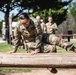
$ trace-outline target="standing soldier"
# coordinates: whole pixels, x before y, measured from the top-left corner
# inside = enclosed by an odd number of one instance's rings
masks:
[[[46,34],[46,25],[43,19],[41,18],[40,22],[41,20],[41,28],[44,34],[45,32]]]
[[[46,26],[44,21],[39,15],[35,17],[37,18],[36,19],[40,24],[42,31],[42,33],[46,33],[46,27],[44,26]]]
[[[36,19],[40,24],[41,22],[41,18],[38,14],[36,17]]]
[[[54,21],[53,23],[53,20],[51,16],[48,17],[48,22],[46,24],[46,32],[49,34],[55,34],[55,32],[58,28],[57,29],[57,25]]]

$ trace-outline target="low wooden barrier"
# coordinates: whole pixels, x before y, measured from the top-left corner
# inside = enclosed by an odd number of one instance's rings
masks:
[[[66,54],[65,52],[65,54],[59,53],[42,53],[34,55],[23,53],[25,54],[16,53],[10,54],[6,53],[8,54],[4,54],[0,53],[0,67],[25,67],[25,68],[29,67],[32,68],[30,67],[35,68],[51,68],[49,67],[54,68],[52,67],[59,68],[76,68],[76,54],[74,53],[70,53]]]
[[[65,39],[63,38],[67,38],[68,42],[70,42],[70,39],[73,38],[73,34],[57,34],[57,36],[60,36],[58,37]]]
[[[73,39],[76,39],[76,34],[73,34]]]

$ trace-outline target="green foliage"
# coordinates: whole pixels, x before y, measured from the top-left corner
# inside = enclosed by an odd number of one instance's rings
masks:
[[[51,15],[52,16],[53,16],[55,20],[58,24],[62,22],[66,17],[67,8],[66,10],[64,7],[65,6],[66,6],[73,0],[69,0],[64,2],[61,0],[46,0],[48,1],[44,0],[9,0],[11,1],[5,0],[1,0],[0,3],[0,11],[4,12],[6,15],[6,13],[10,14],[7,12],[10,12],[16,8],[18,8],[18,13],[17,14],[13,16],[13,19],[17,17],[18,17],[18,16],[23,10],[27,9],[31,10],[29,9],[33,9],[33,16],[39,15],[44,18],[45,22],[47,20],[47,16]],[[29,11],[28,13],[30,13]]]
[[[70,0],[67,2],[62,2],[62,0],[51,0],[53,1],[49,0],[48,0],[46,4],[44,2],[45,0],[42,2],[43,3],[39,5],[36,9],[37,11],[34,10],[34,13],[30,15],[32,16],[35,17],[38,15],[39,15],[43,18],[45,22],[47,22],[47,18],[48,16],[52,16],[55,22],[57,22],[58,25],[61,23],[66,19],[67,15],[67,8],[64,8],[64,6],[66,6],[72,1]],[[50,4],[49,5],[49,3],[50,3]],[[44,7],[43,8],[43,6],[44,6]]]
[[[69,27],[70,31],[71,29],[73,33],[76,33],[76,24],[74,25],[70,25]]]
[[[70,27],[69,25],[69,29],[73,31],[73,33],[76,33],[76,2],[73,2],[69,4],[69,8],[68,17],[72,17],[70,18],[74,21],[72,21]]]
[[[11,50],[11,45],[4,43],[0,43],[0,52],[4,52],[5,53]]]
[[[70,3],[69,6],[69,14],[71,14],[74,18],[76,21],[76,2],[72,3]]]
[[[67,10],[62,8],[59,10],[55,10],[51,9],[47,10],[47,9],[40,11],[39,10],[32,14],[31,15],[31,16],[36,17],[38,15],[39,15],[43,18],[46,23],[47,21],[48,16],[52,16],[55,22],[57,22],[57,24],[59,24],[63,22],[66,18],[66,15],[65,15],[67,11]]]

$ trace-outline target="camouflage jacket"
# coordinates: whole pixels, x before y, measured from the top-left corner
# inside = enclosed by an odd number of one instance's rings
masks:
[[[55,32],[57,29],[57,24],[55,23],[48,23],[50,22],[46,23],[46,33],[53,34],[55,34]]]
[[[41,25],[42,33],[46,33],[46,24],[44,23],[39,24]]]
[[[20,39],[24,39],[22,40],[26,43],[30,43],[32,44],[31,47],[36,48],[40,47],[41,45],[41,39],[42,37],[41,32],[42,34],[41,28],[39,24],[36,20],[30,19],[30,26],[27,28],[23,26],[20,22],[19,20],[14,30],[14,34],[15,38],[14,46],[17,47],[20,41]],[[29,44],[29,45],[30,45],[31,44]]]

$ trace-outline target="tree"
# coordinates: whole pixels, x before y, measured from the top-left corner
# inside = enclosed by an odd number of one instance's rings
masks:
[[[45,23],[47,21],[47,17],[50,16],[52,16],[54,20],[55,21],[56,21],[58,25],[64,21],[66,19],[67,15],[67,8],[64,7],[67,6],[72,0],[62,2],[64,1],[60,0],[46,0],[48,1],[44,0],[45,1],[41,0],[36,0],[36,5],[39,6],[35,9],[38,11],[34,11],[34,12],[31,16],[37,17],[35,16],[40,15],[43,19],[44,17]],[[40,3],[42,4],[39,4]]]
[[[69,4],[69,14],[73,16],[76,21],[76,2],[73,2]]]
[[[68,15],[68,17],[70,21],[68,21],[69,25],[69,29],[73,31],[73,33],[76,33],[76,2],[73,2],[69,4]]]
[[[1,35],[2,23],[3,21],[0,21],[0,33]]]
[[[43,18],[46,23],[47,21],[48,16],[52,16],[54,21],[59,25],[61,23],[66,19],[67,14],[67,10],[62,8],[62,9],[57,10],[49,9],[48,10],[46,9],[41,11],[37,11],[30,16],[32,16],[37,17],[35,16],[39,15]]]

